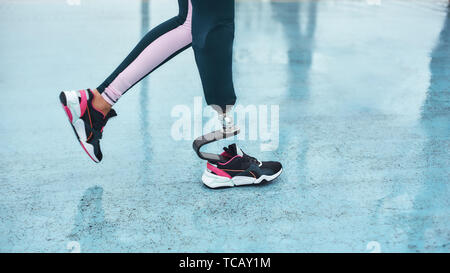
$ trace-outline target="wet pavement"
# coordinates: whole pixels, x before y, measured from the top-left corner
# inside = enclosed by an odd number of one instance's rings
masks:
[[[92,163],[76,142],[58,101],[59,90],[95,87],[102,82],[148,29],[177,13],[176,1],[159,0],[143,1],[114,0],[78,1],[7,1],[0,2],[0,88],[2,96],[0,107],[1,162],[0,169],[0,252],[69,252],[75,244],[81,252],[252,252],[370,252],[450,252],[450,25],[448,1],[249,1],[237,1],[234,75],[239,105],[279,105],[279,145],[272,151],[260,151],[260,141],[239,141],[245,151],[261,159],[282,161],[285,171],[279,179],[261,186],[210,190],[200,182],[205,163],[197,158],[191,147],[191,140],[175,141],[171,136],[171,128],[175,120],[170,111],[177,105],[192,107],[196,96],[203,96],[191,48],[156,71],[126,94],[115,107],[119,116],[108,123],[102,141],[104,159],[100,165]]]

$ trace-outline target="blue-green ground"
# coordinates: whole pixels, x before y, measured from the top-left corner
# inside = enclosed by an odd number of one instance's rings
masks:
[[[450,252],[450,155],[450,84],[450,20],[446,1],[268,1],[237,1],[237,8],[234,76],[240,104],[280,104],[280,136],[278,150],[261,153],[258,141],[242,142],[245,151],[262,159],[281,160],[286,170],[279,179],[263,186],[210,191],[199,180],[205,166],[193,153],[190,141],[174,141],[169,134],[172,124],[171,109],[178,104],[192,105],[194,96],[202,96],[201,86],[191,50],[184,52],[127,93],[116,106],[119,116],[108,124],[103,137],[104,160],[100,165],[92,163],[76,142],[58,101],[59,90],[96,87],[127,54],[145,31],[177,13],[176,1],[159,0],[141,1],[82,0],[78,6],[61,0],[17,1],[8,0],[0,2],[0,138],[0,252],[67,252],[68,242],[78,242],[82,252],[255,251],[294,252],[366,252],[369,242],[383,252]]]

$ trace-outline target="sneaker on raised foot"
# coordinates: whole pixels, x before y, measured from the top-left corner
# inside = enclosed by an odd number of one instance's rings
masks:
[[[105,115],[101,112],[93,107],[92,102],[94,96],[91,90],[87,89],[88,90],[68,91],[61,92],[59,97],[66,114],[67,114],[69,121],[81,145],[84,150],[94,162],[99,163],[102,159],[102,153],[100,147],[100,140],[102,137],[103,129],[109,119],[117,115],[114,109],[111,109],[109,113]]]

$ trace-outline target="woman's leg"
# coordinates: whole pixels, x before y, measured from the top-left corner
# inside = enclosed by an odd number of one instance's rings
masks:
[[[105,101],[112,105],[117,102],[122,95],[147,75],[172,58],[190,46],[192,41],[191,28],[191,20],[192,8],[190,0],[178,0],[179,8],[179,15],[161,24],[153,29],[145,36],[125,59],[116,69],[97,89]]]
[[[208,105],[216,105],[221,107],[224,112],[227,105],[234,105],[236,100],[236,96],[234,91],[232,75],[232,57],[234,34],[234,0],[192,0],[193,9],[192,18],[192,34],[193,38],[192,43],[198,68],[202,82],[206,101]]]

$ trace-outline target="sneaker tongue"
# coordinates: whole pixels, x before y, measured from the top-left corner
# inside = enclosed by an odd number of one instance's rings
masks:
[[[227,147],[229,148],[224,148],[225,151],[229,154],[231,155],[229,156],[234,156],[238,155],[243,156],[243,152],[242,151],[237,145],[238,144],[232,144]]]

